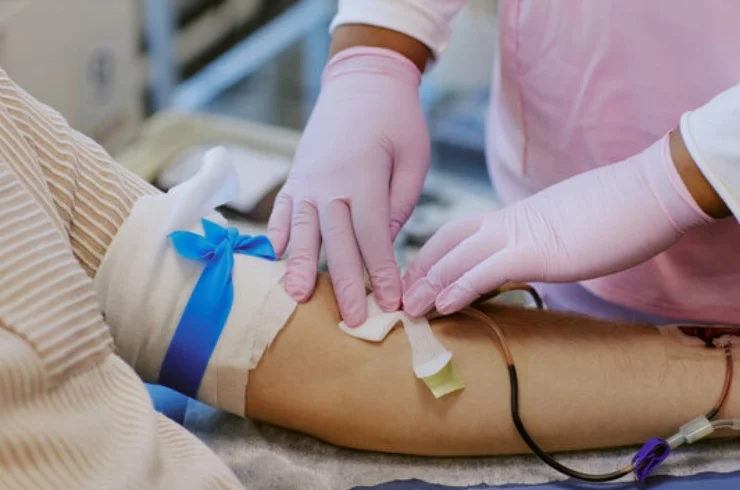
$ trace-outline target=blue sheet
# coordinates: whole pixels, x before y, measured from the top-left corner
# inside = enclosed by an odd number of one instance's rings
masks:
[[[155,409],[174,421],[182,425],[186,412],[189,398],[175,391],[160,385],[147,384],[146,386],[152,399]]]
[[[606,490],[629,490],[633,489],[646,490],[735,490],[740,489],[740,471],[728,474],[706,473],[681,478],[656,476],[643,485],[636,482],[601,484],[589,484],[570,480],[568,481],[534,485],[508,485],[493,487],[485,485],[481,485],[470,487],[452,487],[428,484],[420,480],[398,481],[371,487],[358,487],[352,490],[461,490],[465,489],[476,490],[593,490],[597,489]]]

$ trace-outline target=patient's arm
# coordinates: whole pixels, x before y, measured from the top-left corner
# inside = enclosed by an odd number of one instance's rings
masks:
[[[324,276],[311,303],[300,306],[249,378],[247,416],[308,433],[334,444],[361,449],[431,455],[468,455],[513,453],[526,451],[511,422],[508,378],[505,363],[487,327],[460,315],[431,322],[437,336],[451,352],[468,387],[436,401],[424,384],[413,376],[407,338],[398,328],[379,346],[348,336],[337,328],[339,316],[328,280]],[[492,305],[485,310],[502,328],[508,338],[519,373],[521,416],[533,437],[547,450],[565,450],[639,444],[652,436],[669,436],[683,423],[711,408],[720,392],[726,370],[723,352],[684,345],[648,326],[628,326],[546,312]],[[740,415],[740,397],[734,389],[721,416]]]

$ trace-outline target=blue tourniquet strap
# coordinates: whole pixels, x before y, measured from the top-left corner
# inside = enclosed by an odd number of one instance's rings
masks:
[[[169,236],[176,251],[183,257],[206,264],[185,308],[162,364],[158,382],[190,397],[196,398],[206,368],[230,313],[234,297],[232,274],[234,262],[233,253],[239,253],[275,261],[275,252],[268,238],[262,235],[254,236],[240,235],[235,228],[225,228],[203,218],[202,223],[205,237],[185,230],[173,232]]]

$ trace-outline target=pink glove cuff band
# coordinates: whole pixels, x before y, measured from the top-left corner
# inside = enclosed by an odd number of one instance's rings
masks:
[[[322,87],[332,80],[342,75],[350,73],[367,73],[388,76],[416,86],[421,83],[421,73],[415,64],[410,60],[396,51],[384,48],[359,46],[345,49],[333,56],[325,68],[322,77]]]
[[[647,166],[648,179],[655,195],[668,219],[678,232],[684,233],[697,226],[714,221],[711,217],[706,214],[697,204],[678,173],[670,153],[669,136],[667,135],[646,151],[655,153],[655,158],[647,158],[643,160]]]

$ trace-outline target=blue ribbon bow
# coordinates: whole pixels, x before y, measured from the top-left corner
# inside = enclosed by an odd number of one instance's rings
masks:
[[[173,245],[178,254],[185,258],[202,262],[206,264],[185,308],[164,359],[160,372],[159,383],[191,397],[196,398],[206,368],[230,313],[234,297],[232,274],[234,262],[233,253],[239,253],[269,260],[276,260],[274,249],[266,236],[239,235],[236,228],[226,228],[205,219],[201,219],[205,236],[186,231],[175,231],[169,235]]]

